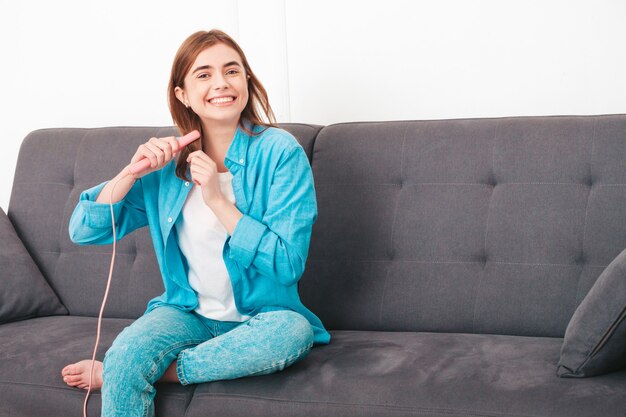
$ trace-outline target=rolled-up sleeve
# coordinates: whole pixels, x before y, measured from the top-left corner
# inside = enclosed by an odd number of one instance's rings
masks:
[[[268,229],[264,224],[245,214],[237,224],[230,241],[230,246],[233,251],[232,254],[246,268],[250,267],[264,235]]]
[[[267,194],[267,208],[261,219],[245,215],[238,222],[229,241],[230,257],[245,268],[256,268],[260,275],[269,277],[287,286],[296,284],[303,274],[309,247],[312,227],[317,217],[317,207],[312,172],[305,152],[299,145],[282,154],[274,174],[272,183]]]
[[[88,244],[111,244],[113,239],[111,215],[111,208],[109,204],[95,202],[98,196],[107,183],[105,182],[82,192],[69,222],[69,231],[70,239],[75,243],[83,245]],[[147,220],[143,198],[141,182],[137,180],[125,198],[113,204],[113,214],[115,219],[117,240],[136,229],[147,224]]]

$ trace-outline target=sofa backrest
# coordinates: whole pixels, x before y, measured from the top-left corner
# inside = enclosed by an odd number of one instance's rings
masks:
[[[320,216],[314,227],[306,271],[299,285],[303,302],[322,319],[328,329],[459,332],[548,336],[561,337],[573,312],[605,267],[626,245],[626,115],[609,116],[535,117],[453,120],[346,123],[324,127],[296,124],[282,125],[299,139],[312,160]],[[20,151],[8,214],[33,257],[71,314],[94,316],[98,313],[110,261],[110,246],[77,246],[69,240],[66,226],[81,191],[113,176],[123,167],[138,145],[150,137],[175,134],[174,128],[135,127],[90,129],[50,129],[33,132],[25,140]],[[133,233],[119,243],[114,279],[105,316],[138,318],[150,298],[164,291],[147,229]]]
[[[314,144],[313,163],[319,210],[305,274],[299,287],[305,304],[331,329],[456,332],[548,336],[561,337],[574,311],[604,268],[626,247],[626,115],[593,117],[532,117],[458,120],[349,123],[326,126],[318,135]]]
[[[69,220],[81,192],[112,177],[126,165],[139,145],[154,136],[159,137],[179,134],[173,127],[108,127],[92,129],[47,129],[34,131],[25,138],[20,149],[8,213],[13,225],[40,269],[71,315],[98,316],[109,270],[112,246],[79,246],[70,241],[68,233]],[[134,232],[118,242],[113,280],[104,316],[116,318],[138,318],[145,310],[147,301],[163,292],[163,286],[148,229],[144,228]],[[298,137],[309,156],[312,150],[313,140],[321,127],[312,125],[290,124],[285,127]]]

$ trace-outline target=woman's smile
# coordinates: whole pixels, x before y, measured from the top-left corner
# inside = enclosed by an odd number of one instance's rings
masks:
[[[217,96],[210,99],[208,101],[210,104],[219,107],[223,107],[232,105],[235,102],[236,98],[235,96],[225,95],[221,96]]]

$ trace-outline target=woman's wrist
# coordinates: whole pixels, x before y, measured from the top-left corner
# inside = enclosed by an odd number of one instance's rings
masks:
[[[119,179],[127,177],[133,179],[133,182],[139,179],[142,175],[135,174],[130,171],[129,168],[132,164],[132,163],[121,170],[114,179]]]
[[[208,201],[205,200],[206,205],[215,213],[219,219],[218,213],[225,213],[228,209],[228,205],[232,205],[222,193],[219,193],[219,196],[215,196],[215,197]]]
[[[108,182],[98,195],[96,202],[101,203],[115,203],[123,199],[134,184],[136,180],[134,175],[130,174],[124,169]],[[115,190],[115,194],[111,193]]]
[[[214,213],[218,219],[224,226],[229,234],[232,235],[237,224],[243,215],[234,204],[229,201],[225,196],[221,195],[222,196],[212,201],[208,205]]]

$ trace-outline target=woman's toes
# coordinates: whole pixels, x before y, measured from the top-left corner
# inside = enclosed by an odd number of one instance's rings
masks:
[[[82,375],[68,375],[63,378],[64,382],[70,385],[74,386],[79,383],[83,381]]]
[[[61,373],[63,377],[64,376],[71,375],[79,373],[74,365],[69,365],[63,368]]]

